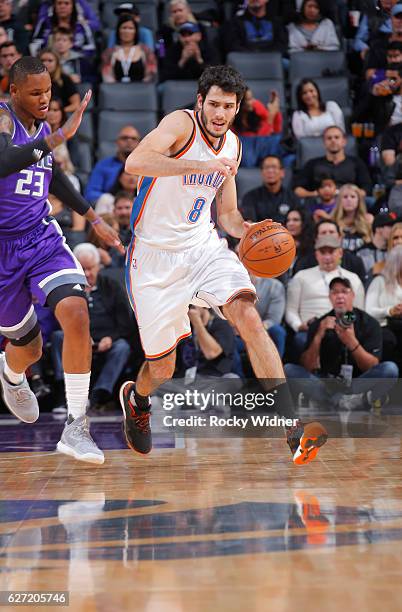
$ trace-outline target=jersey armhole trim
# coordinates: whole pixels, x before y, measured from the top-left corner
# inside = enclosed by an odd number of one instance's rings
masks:
[[[193,118],[189,112],[185,110],[183,110],[190,118],[192,120],[193,126],[192,132],[188,140],[182,148],[174,154],[169,157],[177,159],[179,158],[187,152],[188,150],[192,145],[194,141],[196,132],[196,127],[195,122]]]

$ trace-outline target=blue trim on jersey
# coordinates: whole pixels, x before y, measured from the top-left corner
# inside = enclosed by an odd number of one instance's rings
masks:
[[[134,201],[132,209],[130,224],[133,235],[134,237],[135,224],[142,208],[144,200],[153,181],[155,177],[144,177],[138,194]]]

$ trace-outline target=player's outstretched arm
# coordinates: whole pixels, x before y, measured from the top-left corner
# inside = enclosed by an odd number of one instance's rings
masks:
[[[194,173],[210,173],[218,171],[228,177],[234,170],[233,160],[229,160],[222,158],[205,162],[194,160],[175,159],[173,155],[190,141],[193,129],[193,123],[188,113],[181,111],[175,111],[164,118],[157,127],[144,138],[127,159],[125,168],[127,173],[143,176],[157,177],[178,176]]]
[[[76,132],[82,120],[82,116],[88,104],[91,97],[91,90],[84,97],[79,107],[66,122],[63,127],[46,137],[21,146],[13,146],[12,140],[13,126],[13,121],[9,113],[5,109],[0,109],[0,178],[3,178],[30,166],[36,163],[41,159],[50,153],[52,149],[59,145],[64,141],[70,139]]]

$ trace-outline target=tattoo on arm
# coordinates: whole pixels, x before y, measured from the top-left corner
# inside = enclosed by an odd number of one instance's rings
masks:
[[[12,134],[13,130],[13,122],[9,114],[4,110],[0,110],[0,133],[4,132],[7,133]]]

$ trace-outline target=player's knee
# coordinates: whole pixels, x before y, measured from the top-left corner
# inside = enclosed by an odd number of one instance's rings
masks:
[[[32,339],[26,343],[21,342],[18,346],[23,346],[25,354],[31,363],[35,363],[41,358],[42,354],[42,346],[43,348],[42,337],[40,333]],[[11,342],[15,345],[17,343]],[[21,339],[22,341],[25,339]]]
[[[64,332],[68,331],[73,332],[78,332],[81,334],[89,333],[89,318],[88,307],[86,301],[78,297],[69,297],[58,303],[56,310],[56,315]]]
[[[252,303],[248,302],[244,302],[242,306],[239,311],[238,321],[236,324],[242,337],[246,339],[251,338],[257,333],[261,332],[264,328],[260,317],[255,307]]]
[[[151,378],[156,381],[161,382],[168,380],[173,377],[175,366],[176,356],[175,352],[159,360],[152,361],[148,361],[150,370]]]

